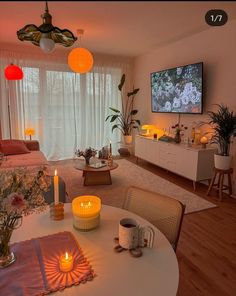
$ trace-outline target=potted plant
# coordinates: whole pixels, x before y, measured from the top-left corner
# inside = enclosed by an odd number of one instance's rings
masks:
[[[236,136],[236,113],[230,111],[228,107],[222,104],[216,104],[219,108],[217,112],[209,111],[207,113],[210,118],[209,123],[214,131],[211,140],[212,143],[216,143],[218,146],[218,154],[215,154],[214,158],[215,162],[215,166],[216,168],[225,170],[229,169],[231,164],[230,147],[231,142],[232,138]]]
[[[130,144],[132,141],[132,129],[137,129],[140,124],[140,120],[134,118],[134,117],[138,112],[138,110],[134,109],[133,108],[134,101],[135,95],[139,92],[139,88],[134,89],[130,92],[127,93],[127,97],[126,100],[124,99],[123,92],[122,90],[125,82],[125,74],[123,74],[120,81],[119,86],[118,84],[118,89],[121,93],[122,105],[122,110],[120,110],[110,107],[109,109],[114,113],[112,114],[107,116],[106,121],[110,119],[110,122],[113,123],[112,130],[119,129],[124,137],[124,140],[126,144]]]

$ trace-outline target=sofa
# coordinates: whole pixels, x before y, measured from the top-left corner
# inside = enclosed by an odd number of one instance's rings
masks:
[[[42,151],[40,151],[40,146],[38,141],[34,140],[0,140],[0,173],[4,170],[12,169],[18,167],[26,167],[30,169],[36,169],[40,167],[46,167],[50,176],[51,174],[51,185],[48,192],[45,193],[45,199],[48,204],[52,203],[54,199],[53,176],[53,172],[51,172],[49,163],[46,158]],[[64,202],[66,201],[66,192],[65,183],[63,179],[59,176],[59,201]]]

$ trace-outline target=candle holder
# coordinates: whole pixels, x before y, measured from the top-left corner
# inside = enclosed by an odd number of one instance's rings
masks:
[[[58,204],[52,203],[50,205],[50,218],[53,220],[63,220],[64,218],[64,203],[60,202]]]
[[[107,165],[110,166],[114,165],[113,164],[113,160],[112,155],[110,152],[108,155]]]

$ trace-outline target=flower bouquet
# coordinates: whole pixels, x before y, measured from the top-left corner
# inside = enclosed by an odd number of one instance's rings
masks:
[[[75,152],[75,155],[78,157],[83,156],[85,158],[86,164],[87,165],[89,165],[90,158],[95,156],[97,152],[98,151],[90,147],[88,148],[86,148],[85,151],[79,150],[78,148]]]
[[[9,243],[13,230],[21,226],[22,221],[22,217],[30,214],[34,212],[40,212],[46,209],[47,204],[46,204],[43,193],[48,191],[51,181],[50,176],[46,172],[46,168],[40,168],[37,172],[23,168],[18,168],[11,170],[1,170],[0,173],[0,267],[4,267],[7,266],[15,261],[15,256],[10,250]]]
[[[173,126],[172,125],[172,129],[175,129],[175,137],[174,139],[176,143],[180,143],[181,141],[181,135],[183,135],[184,130],[187,130],[188,128],[188,127],[183,125],[182,123],[181,125],[178,123],[176,124]]]

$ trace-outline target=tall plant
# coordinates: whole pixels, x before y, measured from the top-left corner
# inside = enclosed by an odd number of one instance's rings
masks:
[[[236,114],[232,111],[230,111],[228,107],[222,104],[216,104],[219,108],[217,112],[209,111],[207,113],[210,118],[209,124],[210,124],[214,131],[214,133],[212,139],[211,138],[212,143],[215,143],[219,145],[219,154],[224,156],[228,156],[230,152],[230,145],[232,137],[236,137]]]
[[[138,113],[138,109],[133,109],[135,95],[139,92],[139,88],[134,89],[130,92],[127,93],[127,97],[125,101],[124,97],[123,86],[124,86],[126,77],[125,78],[125,74],[123,74],[120,81],[119,86],[118,84],[118,89],[121,93],[122,105],[122,110],[120,110],[110,107],[108,108],[114,113],[112,114],[107,116],[106,121],[110,119],[110,123],[114,123],[112,127],[112,132],[116,129],[120,130],[124,136],[131,135],[132,129],[138,128],[140,124],[140,120],[134,118],[134,116]]]

